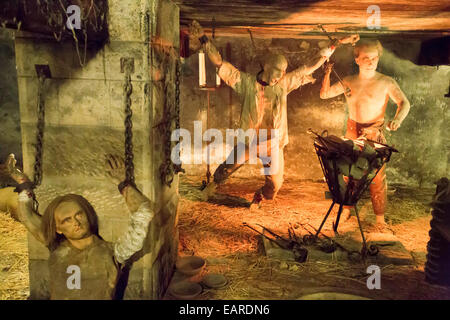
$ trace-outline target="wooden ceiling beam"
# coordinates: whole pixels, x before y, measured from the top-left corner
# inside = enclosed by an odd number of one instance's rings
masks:
[[[368,0],[350,0],[346,1],[338,0],[305,1],[283,0],[261,0],[257,1],[245,0],[226,1],[222,0],[174,0],[180,7],[180,22],[183,29],[187,29],[190,22],[195,19],[206,29],[212,29],[212,17],[216,18],[214,24],[217,34],[240,35],[246,32],[246,28],[251,28],[256,37],[281,37],[296,38],[306,34],[318,32],[317,25],[322,24],[331,32],[337,32],[341,33],[354,32],[369,34],[380,33],[393,35],[398,34],[406,34],[422,36],[448,35],[450,31],[450,1],[432,0],[413,1],[401,0],[394,1],[388,0],[380,0],[375,3],[381,10],[381,30],[369,30],[366,26],[368,17],[367,8],[374,3]]]

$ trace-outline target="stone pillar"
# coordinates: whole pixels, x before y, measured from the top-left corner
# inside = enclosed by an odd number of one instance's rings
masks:
[[[24,163],[24,171],[32,178],[35,152],[37,83],[35,64],[48,64],[53,77],[45,82],[45,126],[43,152],[43,183],[36,191],[42,214],[48,204],[55,196],[70,193],[81,194],[91,202],[99,217],[100,235],[107,241],[115,241],[126,230],[129,214],[124,201],[114,185],[107,177],[104,170],[105,154],[110,153],[124,156],[124,110],[123,97],[124,75],[120,69],[120,58],[134,58],[134,72],[131,77],[133,88],[132,96],[134,160],[136,181],[137,185],[154,203],[155,214],[143,252],[131,269],[125,299],[157,299],[161,297],[169,282],[177,254],[178,236],[176,224],[178,207],[178,178],[176,174],[170,187],[161,184],[159,169],[162,164],[164,141],[157,126],[165,105],[174,101],[174,94],[165,92],[171,86],[161,84],[164,80],[175,77],[175,59],[164,61],[170,67],[162,80],[153,77],[162,63],[154,49],[149,43],[152,36],[157,36],[172,44],[177,53],[179,45],[179,8],[168,0],[149,0],[131,1],[109,0],[108,28],[109,41],[105,44],[88,43],[86,65],[82,68],[73,41],[63,42],[29,33],[19,33],[15,40]],[[48,250],[29,235],[30,297],[34,299],[48,299],[47,283],[49,276],[47,266]],[[82,59],[84,48],[79,49]]]

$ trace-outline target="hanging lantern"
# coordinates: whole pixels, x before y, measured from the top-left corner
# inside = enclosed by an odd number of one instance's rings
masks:
[[[216,87],[220,87],[221,83],[221,80],[218,74],[218,69],[220,68],[216,67]]]
[[[218,67],[215,67],[211,61],[204,56],[206,55],[203,49],[201,49],[198,54],[198,63],[199,83],[199,87],[202,88],[208,87],[209,88],[217,88],[221,86],[221,79],[218,73]],[[215,72],[212,71],[215,70]]]
[[[199,52],[199,86],[202,87],[206,87],[206,69],[205,58],[205,54],[202,49]]]
[[[205,53],[203,48],[199,50],[199,88],[217,88],[221,86],[221,80],[218,74],[218,68],[214,66],[212,62],[208,59],[205,59]],[[215,39],[215,17],[213,17],[212,22],[212,39]],[[222,50],[219,48],[217,48],[220,54],[222,54]],[[212,71],[215,70],[215,73]]]

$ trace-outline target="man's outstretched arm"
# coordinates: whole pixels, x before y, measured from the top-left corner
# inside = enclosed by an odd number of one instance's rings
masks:
[[[217,67],[219,68],[222,66],[223,62],[221,55],[215,46],[211,41],[207,41],[204,45],[205,45],[205,49],[211,62]]]
[[[129,259],[132,255],[141,250],[148,233],[149,225],[154,216],[154,212],[150,200],[143,195],[138,189],[131,185],[127,185],[121,192],[124,197],[131,214],[130,219],[126,233],[120,237],[118,241],[114,245],[114,254],[118,262],[122,263]]]
[[[32,189],[28,190],[24,190],[19,193],[18,202],[18,219],[37,240],[45,244],[45,238],[42,230],[41,223],[41,217],[38,213],[33,210],[33,202]]]
[[[326,47],[320,50],[318,54],[310,60],[310,61],[291,72],[287,73],[285,77],[286,77],[288,85],[288,92],[297,89],[301,85],[307,82],[311,82],[315,81],[309,77],[329,59],[334,52],[338,45],[351,43],[352,44],[356,43],[359,39],[359,35],[354,34],[335,41],[335,43],[331,43]],[[309,81],[305,81],[305,79],[309,79]]]
[[[217,67],[221,66],[223,62],[222,58],[219,52],[215,46],[208,38],[205,34],[202,27],[200,25],[195,19],[191,24],[189,30],[190,41],[195,44],[193,45],[198,48],[202,46],[204,47],[207,54],[212,63]]]
[[[318,55],[311,61],[305,65],[304,70],[306,75],[310,75],[326,62],[331,56],[334,52],[337,46],[344,44],[352,44],[356,43],[359,39],[359,35],[355,34],[348,36],[341,39],[336,39],[336,43],[330,43],[328,47],[320,50]]]
[[[320,98],[322,99],[326,99],[335,97],[345,92],[345,90],[343,86],[340,82],[335,83],[333,86],[330,86],[330,76],[332,69],[333,65],[329,62],[326,66],[325,70],[325,74],[322,82],[322,86],[320,92]]]
[[[133,183],[125,182],[126,181],[119,183],[119,191],[123,196],[130,212],[130,219],[127,230],[114,244],[114,255],[118,263],[123,263],[127,260],[134,254],[142,249],[143,245],[148,233],[149,225],[154,216],[154,213],[151,202],[148,198],[141,193]],[[119,157],[108,155],[107,158],[107,171],[112,179],[117,182],[123,179],[125,166],[123,160]]]
[[[6,169],[11,178],[16,181],[19,185],[16,190],[19,194],[18,198],[17,215],[19,220],[38,241],[45,243],[45,238],[41,226],[41,216],[33,210],[33,197],[32,184],[28,177],[16,167],[16,161],[14,155],[10,154],[5,164]]]
[[[242,89],[240,85],[242,76],[244,73],[239,70],[230,63],[223,60],[220,53],[212,42],[205,34],[202,28],[198,22],[194,20],[190,26],[190,40],[195,48],[203,47],[210,60],[218,69],[218,75],[227,85],[231,87],[239,94]]]

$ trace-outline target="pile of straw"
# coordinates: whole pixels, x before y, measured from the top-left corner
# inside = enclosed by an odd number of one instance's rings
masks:
[[[29,295],[28,255],[27,238],[27,232],[24,226],[14,220],[6,212],[0,212],[0,300],[20,300],[27,299]]]

